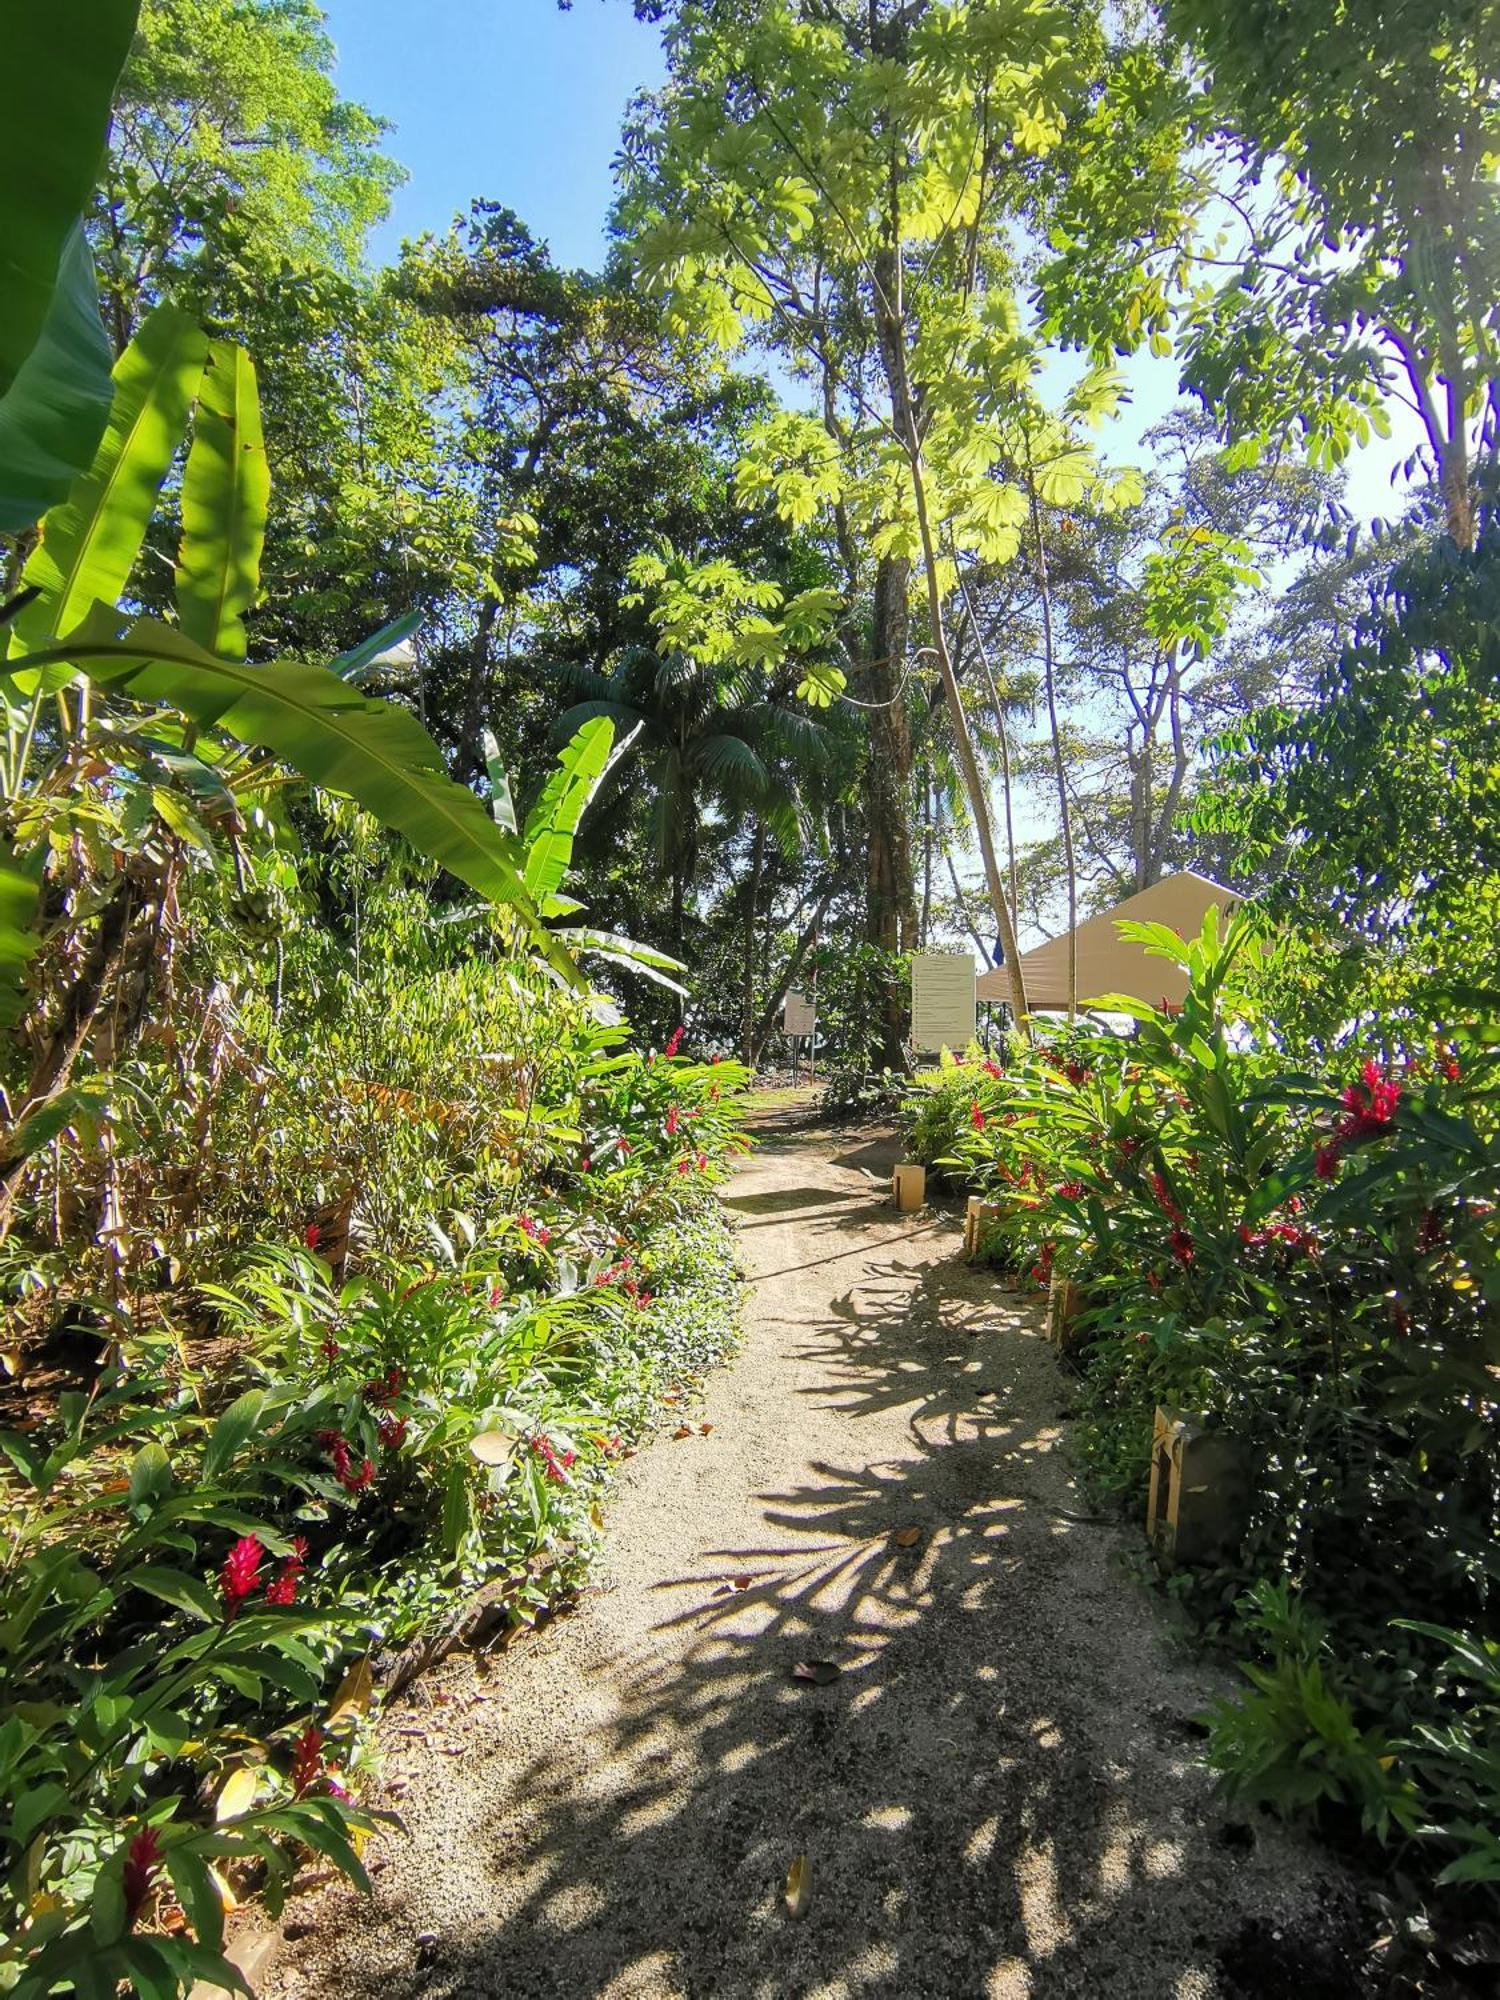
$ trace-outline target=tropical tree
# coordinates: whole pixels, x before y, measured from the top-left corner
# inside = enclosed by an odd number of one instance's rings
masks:
[[[1050,329],[1099,351],[1180,348],[1184,383],[1203,399],[1244,461],[1278,451],[1298,433],[1314,463],[1328,467],[1387,426],[1386,397],[1405,405],[1421,423],[1427,467],[1442,495],[1448,531],[1462,548],[1473,544],[1479,472],[1500,445],[1500,197],[1493,166],[1500,143],[1500,13],[1492,0],[1394,8],[1369,0],[1330,9],[1313,0],[1259,0],[1230,10],[1207,0],[1166,0],[1163,14],[1185,60],[1172,73],[1145,37],[1123,52],[1080,134],[1052,227],[1053,256],[1040,281]]]
[[[1103,50],[1099,29],[1038,3],[1016,7],[764,2],[752,8],[682,4],[666,34],[671,78],[626,134],[624,211],[642,272],[668,295],[673,313],[732,347],[753,327],[807,383],[813,413],[783,412],[764,426],[741,473],[741,490],[802,521],[827,509],[840,541],[893,565],[876,578],[876,650],[897,686],[871,692],[876,779],[910,770],[904,743],[883,760],[882,717],[900,735],[908,574],[921,576],[928,656],[935,660],[1018,1017],[1026,1013],[1014,927],[979,762],[950,644],[946,602],[954,582],[950,549],[1006,561],[1020,549],[1034,488],[1048,504],[1111,490],[1070,423],[1048,417],[1035,390],[1040,360],[1015,298],[1019,225],[1032,206],[1035,175],[1086,101]],[[1077,415],[1107,408],[1111,382],[1098,373],[1074,392]],[[871,797],[872,829],[890,802]]]

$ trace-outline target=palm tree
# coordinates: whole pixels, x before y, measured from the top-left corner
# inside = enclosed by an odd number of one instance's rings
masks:
[[[640,730],[631,757],[648,765],[652,780],[651,829],[656,855],[672,886],[671,949],[681,956],[688,894],[697,874],[707,813],[716,808],[727,815],[756,815],[791,861],[800,855],[809,833],[806,801],[811,781],[828,760],[825,726],[785,700],[788,689],[748,665],[724,663],[705,665],[685,653],[628,648],[611,673],[565,663],[551,670],[579,698],[558,721],[559,733],[569,735],[591,716],[611,716],[621,731]]]

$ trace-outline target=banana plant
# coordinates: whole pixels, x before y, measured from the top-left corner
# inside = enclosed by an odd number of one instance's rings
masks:
[[[147,821],[213,857],[236,845],[246,805],[282,781],[282,767],[352,799],[511,916],[560,978],[577,985],[580,975],[566,944],[544,926],[539,898],[527,885],[522,840],[497,824],[477,795],[450,779],[436,745],[409,711],[361,692],[356,682],[391,630],[327,668],[289,660],[247,662],[245,620],[257,593],[269,487],[253,365],[240,348],[208,339],[191,318],[164,304],[150,314],[114,369],[110,418],[89,466],[45,517],[16,596],[0,613],[0,692],[5,734],[0,750],[0,1020],[15,1020],[27,1004],[21,980],[36,948],[36,918],[47,853],[65,851],[71,825],[97,825],[124,800],[140,802]],[[0,1169],[0,1207],[19,1171],[15,1129],[36,1129],[32,1115],[66,1086],[85,1022],[100,1002],[124,943],[111,937],[111,914],[131,891],[131,870],[106,871],[84,970],[66,999],[64,1030],[46,1035]],[[192,438],[182,475],[174,621],[131,615],[124,605],[164,485],[187,433]],[[140,906],[124,914],[125,927],[151,918]]]
[[[111,403],[110,351],[100,319],[93,265],[79,217],[91,194],[105,140],[114,89],[135,29],[140,0],[56,0],[46,7],[14,5],[4,8],[3,42],[11,84],[0,126],[0,184],[8,193],[0,208],[0,532],[15,534],[30,527],[89,462],[105,427]]]
[[[561,891],[572,860],[575,838],[587,809],[641,734],[638,724],[616,745],[613,719],[594,717],[583,723],[560,752],[558,760],[518,833],[524,855],[523,881],[545,919],[553,920],[577,915],[584,906]],[[679,960],[622,935],[583,925],[562,924],[551,933],[575,953],[603,959],[683,995],[687,990],[675,976],[685,969]],[[483,743],[491,794],[491,813],[504,832],[517,836],[518,827],[510,781],[493,734],[486,730]]]

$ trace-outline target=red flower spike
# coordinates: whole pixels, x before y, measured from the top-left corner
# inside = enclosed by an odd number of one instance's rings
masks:
[[[665,1136],[669,1138],[675,1137],[682,1123],[679,1107],[673,1104],[669,1109],[665,1125]]]
[[[297,1741],[289,1777],[294,1797],[300,1799],[318,1783],[323,1776],[322,1757],[323,1732],[317,1724],[310,1724]]]
[[[622,1156],[628,1156],[633,1150],[629,1142],[622,1136],[616,1140],[616,1152]]]
[[[311,1251],[317,1252],[321,1241],[321,1230],[317,1221],[308,1224],[304,1232],[304,1244]]]
[[[663,1055],[669,1059],[677,1056],[683,1039],[683,1028],[679,1025],[673,1032],[663,1050]]]
[[[155,1828],[143,1825],[131,1838],[126,1848],[122,1883],[128,1924],[133,1924],[148,1899],[161,1863],[160,1841]]]
[[[976,1131],[984,1130],[987,1122],[986,1115],[978,1102],[974,1101],[971,1105],[970,1112],[970,1120],[972,1128]]]
[[[260,1568],[264,1553],[263,1545],[254,1536],[245,1536],[236,1542],[226,1558],[221,1573],[221,1588],[227,1620],[234,1618],[243,1602],[259,1589],[261,1584]]]

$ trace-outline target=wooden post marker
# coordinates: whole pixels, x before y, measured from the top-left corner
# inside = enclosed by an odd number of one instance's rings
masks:
[[[925,1199],[925,1167],[911,1163],[903,1163],[896,1166],[893,1173],[893,1194],[897,1209],[904,1212],[913,1211],[921,1207]]]
[[[1054,1271],[1050,1280],[1046,1316],[1046,1329],[1048,1337],[1060,1354],[1068,1352],[1077,1340],[1077,1321],[1084,1308],[1085,1302],[1082,1288],[1072,1280]]]
[[[1147,1537],[1166,1562],[1190,1563],[1202,1562],[1239,1543],[1249,1492],[1244,1452],[1235,1441],[1159,1406],[1155,1414],[1147,1523]]]
[[[1004,1211],[1002,1204],[971,1195],[966,1204],[964,1236],[965,1254],[971,1258],[978,1254],[983,1236],[989,1224],[999,1218]]]

